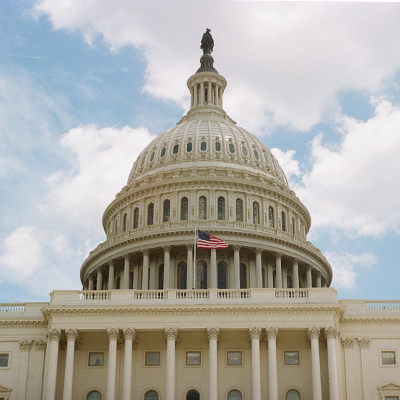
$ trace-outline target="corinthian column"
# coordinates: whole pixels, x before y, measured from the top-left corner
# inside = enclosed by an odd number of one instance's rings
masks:
[[[130,258],[129,254],[125,254],[127,255],[124,255],[124,264],[123,281],[122,288],[125,289],[129,289],[129,281],[130,263]]]
[[[261,384],[260,361],[260,345],[261,329],[257,327],[249,328],[249,334],[251,341],[252,363],[252,397],[251,395],[252,400],[261,400]]]
[[[329,386],[330,400],[339,400],[339,392],[338,383],[337,368],[336,351],[336,347],[337,329],[333,327],[325,328],[325,334],[327,339],[328,361]]]
[[[211,249],[210,252],[210,288],[213,289],[217,289],[218,287],[218,277],[217,264],[216,249]]]
[[[164,251],[164,262],[163,289],[166,290],[171,289],[169,281],[170,277],[170,254],[171,246],[165,246],[163,247]]]
[[[282,254],[278,253],[276,255],[276,288],[282,289],[282,263],[281,258],[282,260]]]
[[[311,346],[312,368],[312,374],[313,396],[313,400],[322,400],[321,377],[320,366],[319,349],[319,345],[320,327],[310,327],[308,330],[308,334],[311,341]]]
[[[107,329],[107,331],[109,342],[108,366],[107,375],[107,391],[106,400],[115,400],[116,373],[116,368],[117,346],[117,342],[119,335],[119,330],[115,328]]]
[[[142,251],[143,255],[143,260],[142,279],[142,290],[147,290],[149,289],[148,285],[149,269],[149,249],[148,251],[147,249]]]
[[[175,344],[177,337],[179,331],[175,328],[166,328],[165,332],[167,340],[167,355],[166,378],[166,400],[175,400]]]
[[[72,400],[73,373],[74,359],[75,341],[78,335],[77,329],[65,329],[65,333],[67,340],[66,362],[65,365],[64,389],[63,394],[63,400]]]
[[[236,245],[234,247],[234,288],[236,289],[240,289],[240,246]]]
[[[278,387],[277,366],[276,343],[277,336],[278,332],[278,328],[274,327],[266,328],[267,339],[268,343],[268,400],[278,400]]]
[[[135,336],[135,330],[128,328],[123,330],[125,340],[124,359],[124,368],[123,383],[123,387],[122,400],[131,400],[132,371],[132,356],[133,340]]]
[[[50,329],[49,332],[50,346],[48,372],[47,385],[46,396],[46,400],[55,400],[56,383],[57,371],[58,355],[59,347],[59,342],[61,335],[61,330],[57,329]]]
[[[192,289],[193,285],[193,246],[192,244],[188,244],[187,246],[186,244],[187,250],[187,284],[186,289],[188,290]]]
[[[29,355],[32,344],[32,340],[19,340],[20,348],[20,361],[18,378],[17,397],[19,399],[26,399],[27,391],[28,368],[29,364]]]
[[[261,288],[263,287],[262,276],[262,250],[258,248],[256,250],[256,286],[257,288]]]
[[[214,327],[212,327],[207,329],[207,331],[209,342],[209,400],[218,400],[218,386],[217,353],[217,349],[219,329]]]

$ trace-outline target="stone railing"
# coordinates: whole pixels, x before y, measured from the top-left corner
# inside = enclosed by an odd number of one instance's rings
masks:
[[[11,304],[13,303],[7,304],[8,303],[4,304],[0,304],[0,313],[7,312],[25,312],[26,310],[26,303],[19,303]]]
[[[373,300],[369,301],[365,301],[364,303],[364,307],[369,310],[386,310],[384,309],[391,310],[400,310],[400,299],[399,301],[393,300]]]
[[[291,289],[265,289],[205,289],[179,290],[175,289],[165,290],[109,290],[99,291],[95,290],[87,291],[55,291],[51,293],[51,305],[66,305],[91,303],[104,304],[123,304],[127,305],[138,304],[178,304],[182,305],[187,304],[210,304],[249,303],[258,304],[281,303],[305,303],[309,302],[322,303],[328,303],[337,302],[337,293],[335,289],[327,288]]]

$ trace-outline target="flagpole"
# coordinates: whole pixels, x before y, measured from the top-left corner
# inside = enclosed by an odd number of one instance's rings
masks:
[[[196,289],[196,262],[197,254],[196,256],[197,242],[197,228],[195,225],[194,230],[194,241],[193,264],[193,289]]]

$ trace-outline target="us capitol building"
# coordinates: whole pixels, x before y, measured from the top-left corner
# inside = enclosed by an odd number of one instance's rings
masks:
[[[107,239],[92,251],[82,265],[80,273],[83,290],[53,291],[48,303],[0,304],[0,400],[363,400],[400,400],[400,301],[337,300],[337,290],[331,288],[332,269],[322,253],[306,239],[312,221],[309,212],[289,187],[283,171],[272,153],[259,139],[236,124],[223,110],[223,95],[228,82],[214,69],[212,53],[214,42],[208,29],[202,39],[201,67],[187,81],[192,107],[177,125],[158,136],[142,152],[133,165],[127,183],[106,209],[102,220]],[[196,248],[196,228],[228,243],[228,248]]]

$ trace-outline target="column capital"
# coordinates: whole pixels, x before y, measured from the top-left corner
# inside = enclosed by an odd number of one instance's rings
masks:
[[[124,261],[127,262],[125,261],[130,261],[130,253],[127,253],[123,255]]]
[[[278,334],[278,328],[276,327],[267,327],[266,330],[267,338],[270,339],[276,339]]]
[[[20,350],[25,351],[29,351],[31,348],[33,341],[31,340],[19,340]]]
[[[319,339],[320,333],[320,328],[318,327],[309,327],[308,330],[308,335],[310,339]]]
[[[278,252],[275,254],[276,258],[277,259],[281,259],[283,255],[283,254]]]
[[[338,332],[337,328],[333,327],[326,327],[325,330],[325,335],[327,339],[335,339],[337,337],[338,333]]]
[[[174,339],[172,340],[176,340],[178,335],[178,331],[177,328],[165,328],[165,332],[167,340]]]
[[[208,329],[207,327],[207,332],[208,338],[209,340],[213,339],[217,339],[218,341],[219,329],[220,328],[214,327],[209,327]]]
[[[113,340],[118,340],[119,336],[119,329],[115,328],[109,328],[108,330],[107,328],[107,333],[109,340],[115,339]]]
[[[143,257],[144,256],[149,256],[149,250],[147,249],[146,249],[142,250]]]
[[[249,328],[249,335],[251,340],[256,339],[256,340],[260,340],[261,336],[261,328],[259,327],[253,327]]]
[[[352,338],[341,338],[342,343],[345,349],[346,348],[353,348],[354,343],[354,339]]]
[[[171,248],[171,246],[170,245],[167,245],[163,246],[164,253],[165,252],[170,252]]]
[[[44,351],[46,349],[47,345],[47,344],[46,340],[36,340],[35,343],[36,350],[40,351]]]
[[[114,267],[115,263],[115,260],[113,259],[111,260],[109,260],[108,263],[109,267]]]
[[[50,329],[48,334],[50,339],[51,340],[55,340],[59,341],[61,337],[61,329]]]
[[[371,340],[372,339],[368,338],[364,337],[365,338],[358,338],[357,337],[360,348],[368,348],[370,344]]]
[[[255,251],[256,255],[258,255],[262,254],[262,251],[264,251],[260,248],[256,248]]]
[[[135,338],[136,334],[135,329],[131,328],[127,328],[123,329],[123,332],[125,340],[129,339],[132,340]]]
[[[240,251],[241,247],[240,245],[234,245],[233,247],[234,251]]]
[[[312,270],[312,266],[308,264],[306,267],[307,271],[308,271]]]
[[[299,259],[297,258],[293,258],[293,264],[299,264]]]
[[[76,329],[65,329],[65,335],[67,339],[67,341],[72,340],[76,340],[78,336],[78,330]]]
[[[187,244],[186,247],[188,251],[193,251],[193,244]]]

